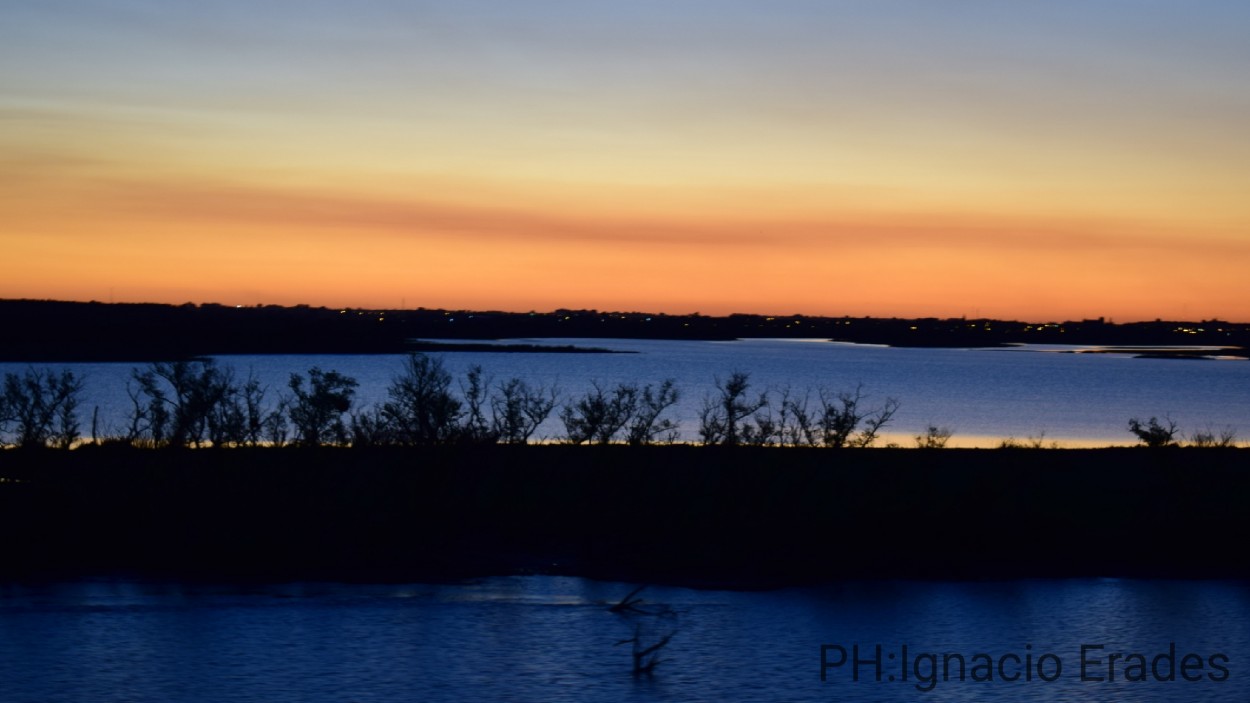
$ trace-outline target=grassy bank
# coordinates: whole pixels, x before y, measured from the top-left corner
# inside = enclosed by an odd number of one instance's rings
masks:
[[[1239,449],[951,450],[863,450],[501,445],[457,448],[150,450],[116,447],[0,452],[0,574],[8,578],[126,573],[211,578],[415,579],[538,570],[635,580],[764,587],[839,578],[989,578],[1031,576],[1250,577],[1235,548],[1250,536],[1248,451]]]

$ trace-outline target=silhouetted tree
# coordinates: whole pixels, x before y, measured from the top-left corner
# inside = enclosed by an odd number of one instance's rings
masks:
[[[139,387],[139,392],[147,398],[145,412],[136,414],[146,414],[147,428],[154,443],[177,447],[202,445],[222,406],[234,391],[231,371],[218,368],[213,359],[199,359],[192,361],[154,362],[143,373],[136,369],[132,371],[132,377]],[[139,418],[134,418],[132,429],[140,424]]]
[[[596,382],[592,382],[593,390],[562,409],[560,416],[566,428],[566,437],[570,443],[579,444],[589,442],[601,444],[610,444],[617,435],[629,422],[637,410],[639,397],[638,387],[633,384],[619,384],[608,393]]]
[[[499,394],[491,398],[494,431],[502,442],[512,444],[525,444],[554,408],[557,402],[558,391],[555,387],[547,388],[540,386],[532,388],[521,379],[514,378],[498,387]]]
[[[784,446],[813,446],[818,443],[816,418],[809,408],[810,391],[805,392],[800,398],[788,386],[781,391],[780,407],[778,419],[779,431],[779,443]]]
[[[488,395],[490,379],[484,377],[482,366],[473,364],[468,370],[465,381],[460,384],[465,407],[465,413],[461,427],[460,440],[471,443],[493,443],[497,441],[498,435],[491,420],[487,418],[485,410],[489,402]]]
[[[214,446],[257,446],[264,440],[266,426],[271,420],[271,416],[282,411],[266,408],[264,402],[266,390],[254,376],[250,376],[241,387],[231,384],[226,394],[213,410],[209,419],[209,438]]]
[[[392,428],[383,412],[382,408],[375,406],[367,410],[362,410],[351,414],[349,423],[350,441],[352,447],[367,447],[393,445],[396,441]]]
[[[673,379],[666,379],[654,391],[649,384],[643,388],[634,416],[628,427],[627,442],[632,445],[646,445],[658,442],[674,443],[679,437],[678,425],[673,420],[660,417],[664,412],[678,402],[680,395]]]
[[[342,418],[350,408],[353,395],[358,384],[356,380],[334,371],[325,372],[314,366],[308,373],[308,389],[304,388],[304,378],[296,373],[291,373],[289,385],[294,395],[289,407],[289,415],[298,443],[304,446],[314,446],[331,443],[341,444],[347,442],[347,430]]]
[[[716,398],[705,398],[700,417],[700,434],[703,444],[733,446],[742,443],[744,426],[749,426],[748,419],[761,409],[768,406],[767,394],[760,394],[754,401],[746,396],[749,385],[749,373],[734,371],[726,381],[716,380],[716,385],[720,395]],[[747,430],[749,436],[756,431],[752,428]]]
[[[40,447],[52,445],[61,448],[68,448],[79,439],[80,433],[77,411],[83,380],[67,370],[57,373],[47,370],[37,370],[32,368],[21,374],[5,373],[3,391],[0,395],[0,429],[6,431],[12,425],[14,442],[20,447]]]
[[[462,403],[450,393],[452,377],[445,369],[441,359],[421,354],[410,354],[405,361],[403,374],[396,376],[388,390],[389,399],[382,407],[381,413],[395,441],[406,446],[446,442],[456,437],[459,431],[459,421],[462,415]]]
[[[833,396],[821,392],[819,426],[821,443],[827,447],[867,447],[873,444],[882,428],[892,419],[900,404],[894,398],[887,398],[881,407],[873,409],[863,409],[864,396],[861,383],[853,392],[841,392]]]
[[[131,403],[132,408],[129,417],[129,426],[122,438],[127,444],[138,445],[148,442],[155,443],[159,441],[155,436],[164,423],[163,417],[160,423],[154,423],[152,416],[155,409],[164,413],[163,406],[154,408],[152,404],[143,398],[141,389],[132,383],[133,378],[127,382],[126,391]]]
[[[290,433],[290,426],[287,419],[291,402],[289,398],[280,396],[276,405],[266,416],[262,424],[262,428],[264,440],[272,446],[281,447],[287,444]]]
[[[740,444],[757,447],[772,446],[779,443],[784,433],[781,413],[774,417],[773,410],[773,404],[770,402],[763,407],[756,411],[752,417],[752,422],[744,422],[741,427]]]
[[[1169,417],[1165,417],[1166,425],[1154,416],[1144,423],[1137,418],[1131,418],[1128,423],[1128,429],[1133,434],[1147,447],[1156,448],[1171,446],[1176,446],[1176,436],[1179,430],[1178,424]]]

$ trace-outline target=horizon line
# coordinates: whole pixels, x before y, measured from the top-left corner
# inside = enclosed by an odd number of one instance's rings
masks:
[[[405,306],[397,307],[346,305],[332,305],[305,303],[284,304],[280,303],[231,304],[212,301],[186,301],[179,303],[145,300],[92,300],[44,298],[0,298],[0,303],[28,302],[37,303],[119,305],[155,305],[173,307],[217,307],[243,309],[274,307],[290,309],[356,310],[360,311],[401,312],[439,311],[522,315],[529,314],[554,314],[560,312],[591,312],[604,314],[651,315],[670,317],[728,318],[738,316],[777,318],[791,317],[835,319],[922,320],[978,320],[1037,324],[1041,321],[1019,318],[985,317],[977,313],[972,316],[966,314],[941,316],[935,315],[908,316],[902,315],[874,315],[755,312],[742,311],[720,314],[705,314],[698,311],[684,312],[671,312],[651,310],[610,310],[595,308],[560,307],[547,310],[514,310],[491,308]],[[1162,323],[1216,322],[1247,326],[1250,322],[1216,318],[1181,319],[1157,317],[1116,321],[1106,316],[1061,319],[1052,317],[1045,323],[1097,323],[1109,325]]]

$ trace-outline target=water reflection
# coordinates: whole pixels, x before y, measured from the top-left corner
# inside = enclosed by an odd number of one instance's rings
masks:
[[[8,703],[60,701],[284,701],[496,700],[539,701],[790,700],[911,701],[915,700],[1134,701],[1245,701],[1250,693],[1250,587],[1244,582],[1139,581],[1106,579],[972,583],[862,582],[766,592],[703,591],[653,586],[642,592],[648,602],[672,607],[676,632],[653,676],[631,674],[628,647],[615,646],[635,625],[608,611],[633,585],[529,575],[452,584],[346,585],[337,584],[203,585],[109,581],[0,586],[0,674]],[[1109,654],[1165,655],[1174,642],[1178,661],[1186,653],[1227,655],[1228,681],[1173,681],[1126,682],[1121,658],[1115,681],[1080,681],[1081,645],[1102,645],[1091,653],[1105,668]],[[917,657],[947,654],[1020,657],[1020,663],[1050,654],[1063,665],[1056,681],[936,681],[925,694],[917,688]],[[862,665],[855,683],[848,668],[831,669],[824,684],[819,678],[821,644],[860,648],[865,659],[882,647],[882,681],[871,663]],[[902,682],[902,646],[907,645],[909,681]]]

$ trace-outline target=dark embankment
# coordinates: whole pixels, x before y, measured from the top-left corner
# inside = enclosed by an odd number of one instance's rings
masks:
[[[621,579],[751,587],[841,578],[991,578],[1075,575],[1209,577],[1250,577],[1250,565],[1237,556],[1250,534],[1250,475],[1247,450],[810,450],[649,447],[495,446],[412,450],[278,449],[166,451],[92,446],[73,451],[0,451],[0,575],[6,578],[124,573],[201,578],[423,579],[535,569]]]

